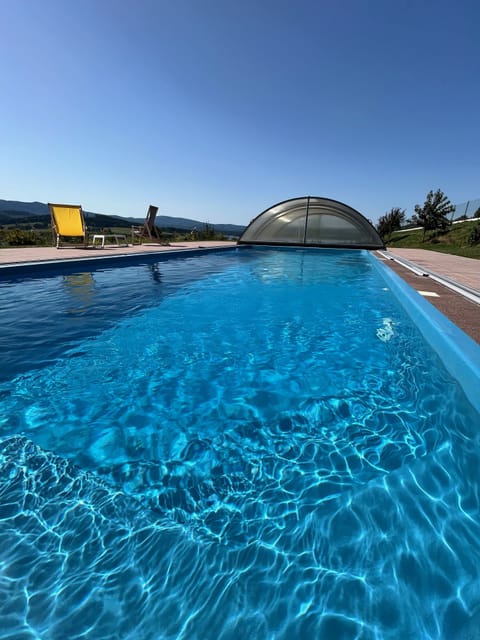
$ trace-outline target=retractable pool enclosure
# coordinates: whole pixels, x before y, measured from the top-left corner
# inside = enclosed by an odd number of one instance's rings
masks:
[[[335,200],[319,197],[305,196],[284,201],[274,205],[261,213],[249,224],[239,240],[240,244],[279,245],[318,246],[340,248],[375,249],[384,248],[382,240],[372,224],[361,214],[350,206]]]

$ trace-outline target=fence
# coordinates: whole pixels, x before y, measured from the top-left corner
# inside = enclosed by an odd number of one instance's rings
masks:
[[[455,220],[460,217],[465,216],[468,218],[476,217],[480,217],[480,211],[478,214],[477,212],[480,208],[480,198],[479,198],[455,205],[455,210],[452,214],[451,220]]]

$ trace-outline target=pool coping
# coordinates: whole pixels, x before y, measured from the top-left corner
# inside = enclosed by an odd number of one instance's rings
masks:
[[[452,278],[435,272],[430,268],[419,265],[401,256],[392,253],[386,250],[379,250],[378,253],[388,260],[392,260],[419,276],[429,277],[446,287],[451,289],[475,303],[480,305],[480,291],[470,286]]]
[[[15,262],[0,263],[0,276],[43,271],[82,266],[103,265],[108,264],[115,265],[119,263],[126,264],[140,263],[144,260],[162,260],[181,255],[197,255],[203,253],[234,250],[238,245],[231,243],[227,244],[213,243],[209,246],[204,246],[196,244],[181,246],[171,246],[167,249],[162,249],[131,252],[118,252],[99,255],[78,256],[54,259],[36,260],[27,260]]]
[[[480,344],[480,306],[469,297],[461,294],[459,290],[466,285],[457,278],[453,280],[443,273],[435,277],[430,276],[426,267],[416,263],[409,263],[414,266],[415,270],[408,268],[403,261],[396,261],[386,258],[379,252],[373,253],[381,263],[394,272],[427,302],[437,309],[478,344]],[[449,285],[452,281],[457,285],[455,288]],[[480,273],[480,261],[478,267]],[[480,292],[474,291],[480,295]]]
[[[406,311],[432,349],[438,354],[447,370],[460,384],[472,406],[480,413],[480,396],[478,392],[478,381],[480,377],[480,344],[471,337],[441,311],[427,300],[403,278],[375,255],[371,254],[372,262],[382,275],[399,302]]]

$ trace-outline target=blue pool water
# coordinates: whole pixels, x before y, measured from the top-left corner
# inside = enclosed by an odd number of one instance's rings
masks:
[[[244,249],[85,271],[81,268],[6,279],[0,285],[0,327],[2,363],[0,382],[0,638],[261,639],[304,639],[477,638],[480,624],[479,414],[399,303],[391,280],[366,252]]]

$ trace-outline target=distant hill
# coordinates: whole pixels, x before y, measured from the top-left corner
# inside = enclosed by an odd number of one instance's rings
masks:
[[[13,214],[17,212],[21,212],[23,214],[27,213],[30,215],[45,215],[49,213],[47,204],[39,202],[26,202],[3,200],[0,199],[0,212],[8,212]]]
[[[28,202],[0,200],[0,225],[13,224],[24,224],[49,221],[48,205],[40,202]],[[143,224],[144,217],[128,218],[114,215],[83,211],[88,225],[102,228],[109,227],[123,227],[128,228],[133,224]],[[201,230],[206,222],[185,218],[158,215],[156,219],[157,226],[164,229],[180,231],[189,231],[195,229]],[[225,235],[239,237],[243,232],[245,227],[231,224],[211,224],[215,231]]]

